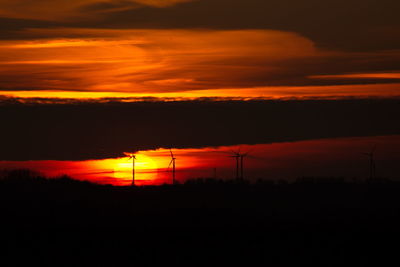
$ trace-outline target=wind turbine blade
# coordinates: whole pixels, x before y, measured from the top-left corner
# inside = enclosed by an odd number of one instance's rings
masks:
[[[239,156],[240,154],[240,147],[237,151],[231,150],[229,151],[233,154]]]
[[[171,149],[170,150],[171,158],[174,158],[174,155]]]
[[[215,150],[217,151],[210,151],[211,153],[226,154],[230,154],[228,155],[235,154],[234,152],[230,150],[228,151],[220,150],[222,151]]]
[[[375,145],[372,147],[371,154],[375,153],[377,146]]]
[[[248,156],[252,151],[253,153],[253,149],[249,149],[247,152],[243,153],[243,156]]]
[[[173,159],[172,159],[167,169],[168,170],[169,170],[173,162]]]

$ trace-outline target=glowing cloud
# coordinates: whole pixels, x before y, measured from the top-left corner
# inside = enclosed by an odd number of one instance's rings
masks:
[[[10,95],[10,91],[39,92],[64,92],[107,93],[105,97],[121,97],[121,92],[133,96],[177,97],[181,96],[196,97],[211,96],[272,97],[303,96],[302,91],[307,97],[313,92],[317,96],[337,96],[343,94],[342,86],[352,85],[353,87],[345,91],[343,95],[398,95],[398,85],[389,91],[383,91],[376,87],[386,83],[396,83],[399,76],[393,66],[386,71],[377,72],[373,69],[383,69],[382,62],[398,62],[400,58],[400,50],[362,53],[331,51],[318,48],[313,41],[293,32],[266,30],[146,29],[131,30],[76,28],[50,28],[46,29],[26,29],[20,33],[25,37],[21,40],[0,40],[0,87],[3,94]],[[26,97],[27,93],[13,93],[13,96]],[[367,84],[377,84],[373,90]],[[367,86],[360,89],[358,85]]]
[[[100,91],[142,93],[159,93],[232,87],[236,88],[262,86],[276,71],[280,72],[282,67],[277,67],[290,60],[317,57],[322,54],[314,48],[313,42],[293,33],[267,30],[247,30],[225,31],[199,30],[106,30],[102,32],[103,38],[96,37],[100,32],[87,30],[59,29],[68,35],[79,34],[83,31],[86,38],[53,39],[22,41],[4,41],[0,43],[0,84],[3,90],[47,90]],[[44,33],[42,29],[35,34]],[[51,29],[48,34],[53,34]]]
[[[388,72],[386,73],[382,72],[380,73],[355,73],[349,74],[329,75],[320,75],[310,76],[310,78],[315,79],[399,79],[400,81],[400,72]]]

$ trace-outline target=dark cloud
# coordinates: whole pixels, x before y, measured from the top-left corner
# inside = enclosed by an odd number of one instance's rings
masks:
[[[381,50],[400,49],[400,21],[398,17],[398,10],[400,10],[400,2],[396,0],[322,0],[268,0],[198,0],[169,6],[162,8],[147,6],[129,1],[100,2],[84,6],[86,16],[55,23],[51,21],[39,22],[32,20],[12,20],[11,24],[9,19],[3,19],[0,28],[6,31],[18,28],[47,27],[56,25],[69,27],[126,29],[135,28],[196,28],[219,29],[271,29],[296,32],[316,42],[318,46],[333,49],[368,50]]]
[[[118,157],[125,151],[163,147],[193,147],[265,143],[325,138],[360,136],[370,136],[400,134],[398,119],[400,115],[399,100],[379,100],[375,99],[353,100],[263,101],[211,101],[151,102],[126,103],[118,102],[75,102],[58,104],[49,100],[47,104],[25,103],[10,99],[4,99],[0,108],[2,123],[0,134],[0,160],[78,160],[99,158]]]
[[[400,45],[400,21],[398,17],[398,10],[400,10],[400,2],[392,0],[328,0],[324,1],[314,0],[306,0],[302,1],[294,0],[200,0],[160,9],[149,7],[110,14],[103,22],[87,23],[91,27],[130,28],[198,28],[227,29],[271,29],[297,32],[313,40],[321,47],[337,49],[366,50],[377,50],[398,49]]]
[[[56,22],[52,22],[44,21],[29,19],[20,19],[0,17],[0,40],[20,40],[31,39],[31,36],[24,34],[24,30],[28,28],[44,28],[59,27],[63,24]],[[47,38],[47,36],[41,36],[41,38]]]

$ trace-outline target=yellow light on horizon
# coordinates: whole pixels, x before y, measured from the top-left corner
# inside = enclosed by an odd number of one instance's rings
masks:
[[[152,180],[154,177],[154,175],[148,175],[148,173],[152,173],[158,171],[158,166],[156,162],[152,158],[140,153],[139,154],[135,154],[136,158],[135,163],[135,180],[142,181]],[[112,169],[114,170],[114,177],[118,179],[131,180],[132,178],[132,160],[127,157],[123,158],[113,159],[111,163],[106,163],[112,165]]]

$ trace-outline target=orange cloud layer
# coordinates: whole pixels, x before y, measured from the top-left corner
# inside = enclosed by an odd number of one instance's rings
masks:
[[[94,29],[54,28],[52,29],[31,29],[24,31],[25,36],[31,39],[15,41],[0,41],[0,93],[19,97],[36,96],[70,96],[79,98],[95,96],[110,97],[141,97],[145,96],[168,97],[264,97],[361,96],[388,96],[399,95],[399,87],[396,81],[399,77],[399,72],[354,72],[370,59],[373,65],[379,65],[382,58],[393,61],[400,57],[400,51],[365,53],[337,52],[317,49],[313,42],[295,33],[269,30],[116,30]],[[365,79],[371,85],[363,84]],[[342,64],[346,59],[348,64]]]
[[[399,79],[400,81],[400,72],[383,72],[378,73],[354,73],[350,74],[330,75],[320,75],[310,76],[310,78],[317,79],[364,79],[368,78],[379,79]]]
[[[138,93],[162,93],[174,91],[199,90],[214,88],[241,87],[250,87],[260,85],[257,80],[267,77],[280,70],[284,62],[296,59],[319,57],[322,53],[315,49],[312,42],[294,33],[262,30],[215,31],[207,30],[129,30],[123,31],[103,30],[103,38],[95,37],[100,32],[96,31],[90,32],[94,37],[68,39],[54,39],[23,41],[4,41],[0,43],[0,85],[3,90],[33,90],[37,89],[50,90],[111,91]],[[88,36],[88,30],[83,30],[83,34]],[[79,34],[82,30],[75,30]]]

